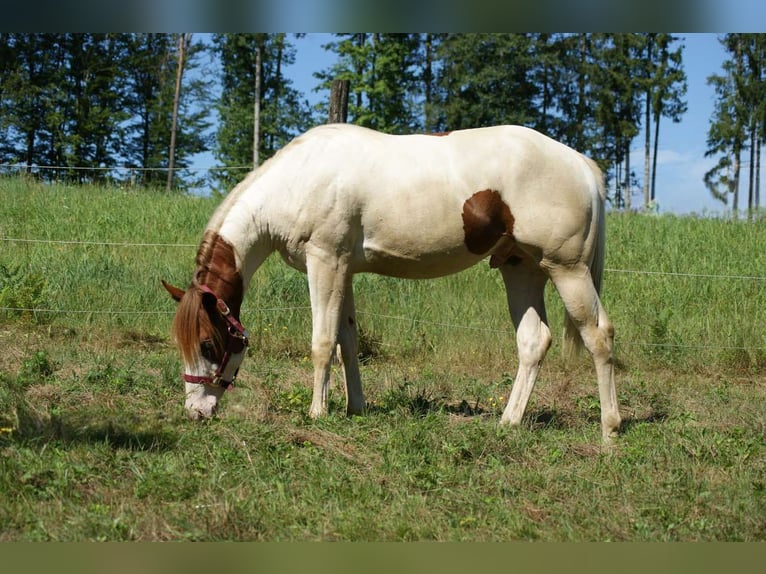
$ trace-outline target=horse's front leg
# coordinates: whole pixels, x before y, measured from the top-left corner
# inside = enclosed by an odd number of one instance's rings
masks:
[[[311,355],[314,371],[312,403],[308,414],[313,418],[324,416],[328,413],[327,401],[332,359],[338,339],[339,329],[343,307],[346,282],[351,280],[347,272],[347,265],[336,257],[329,256],[322,252],[314,253],[307,253],[307,269],[312,315],[312,332]]]

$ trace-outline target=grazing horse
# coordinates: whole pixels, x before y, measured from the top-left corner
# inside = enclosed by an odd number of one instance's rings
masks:
[[[237,318],[250,278],[272,252],[278,252],[287,264],[308,275],[312,320],[313,397],[309,413],[314,418],[326,415],[331,363],[336,346],[340,346],[348,414],[360,414],[365,408],[357,355],[357,330],[352,282],[353,274],[368,272],[409,279],[434,278],[461,271],[489,257],[489,265],[501,271],[519,352],[518,371],[500,423],[519,425],[551,338],[543,298],[545,282],[552,280],[566,309],[565,343],[574,349],[583,343],[594,358],[601,406],[601,428],[606,442],[619,431],[620,421],[614,381],[613,327],[598,297],[604,260],[605,195],[603,177],[595,163],[570,148],[526,127],[504,126],[462,130],[438,135],[388,135],[345,123],[319,126],[296,138],[235,187],[216,210],[206,228],[196,258],[196,271],[187,291],[163,283],[178,304],[172,331],[183,358],[187,413],[194,419],[213,415],[224,390],[233,380],[247,348],[247,333]]]

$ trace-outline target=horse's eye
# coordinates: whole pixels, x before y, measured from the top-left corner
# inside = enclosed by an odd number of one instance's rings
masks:
[[[212,340],[206,339],[201,342],[200,346],[200,350],[203,357],[210,362],[214,362],[216,358],[215,357],[216,351],[215,346]]]

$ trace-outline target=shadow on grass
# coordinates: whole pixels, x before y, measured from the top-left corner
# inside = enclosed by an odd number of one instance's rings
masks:
[[[177,432],[167,425],[171,422],[158,420],[150,423],[142,419],[125,417],[121,419],[108,420],[98,419],[92,414],[78,415],[71,413],[41,417],[28,412],[19,412],[18,427],[9,439],[18,442],[57,442],[65,445],[88,444],[105,444],[114,449],[122,449],[134,451],[149,451],[164,452],[172,450],[177,446],[178,440]]]
[[[463,400],[459,403],[449,402],[439,399],[430,398],[422,393],[418,393],[413,396],[386,396],[381,403],[374,403],[368,404],[365,411],[367,415],[384,415],[396,412],[407,412],[416,418],[436,413],[447,413],[453,415],[465,417],[484,417],[493,415],[492,410],[487,410],[476,404],[470,404],[467,400]]]
[[[641,416],[624,416],[622,422],[620,431],[623,435],[629,433],[637,427],[648,424],[661,423],[668,419],[668,413],[663,411],[657,411],[653,410],[646,414]]]
[[[473,402],[463,399],[459,403],[429,398],[424,394],[418,393],[413,396],[405,397],[398,397],[394,400],[385,400],[380,404],[367,405],[367,413],[371,415],[383,415],[398,411],[408,412],[415,417],[421,417],[435,413],[446,413],[454,416],[468,419],[475,418],[494,420],[499,424],[502,413],[502,409],[495,407],[484,408],[478,401]],[[524,424],[537,428],[567,429],[575,425],[572,413],[552,408],[528,409],[524,416]]]

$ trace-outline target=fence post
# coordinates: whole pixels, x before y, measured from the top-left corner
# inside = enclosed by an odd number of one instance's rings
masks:
[[[329,111],[329,123],[346,123],[347,119],[349,88],[350,80],[345,80],[335,79],[332,84],[331,89]]]

